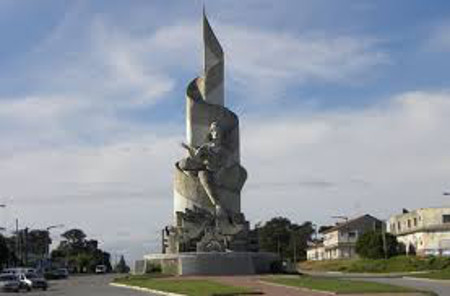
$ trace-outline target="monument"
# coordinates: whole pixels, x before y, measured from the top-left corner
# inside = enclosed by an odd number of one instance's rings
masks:
[[[253,239],[249,224],[241,210],[241,191],[247,178],[247,171],[240,165],[239,120],[237,115],[225,107],[224,88],[224,55],[223,50],[210,25],[205,13],[203,15],[204,72],[202,77],[198,77],[189,83],[186,93],[186,141],[181,145],[186,151],[186,157],[175,163],[174,170],[174,224],[165,228],[163,232],[163,254],[153,254],[145,256],[145,263],[150,266],[159,265],[164,272],[178,274],[248,274],[269,272],[272,266],[278,259],[275,254],[258,252],[257,242]]]

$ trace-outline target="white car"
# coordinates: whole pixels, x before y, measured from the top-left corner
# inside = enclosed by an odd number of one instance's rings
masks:
[[[103,274],[106,273],[106,272],[107,269],[105,265],[97,265],[95,271],[95,273],[99,274]]]
[[[46,280],[35,273],[20,273],[18,276],[20,283],[29,290],[34,289],[38,289],[47,290],[48,286],[48,284]]]

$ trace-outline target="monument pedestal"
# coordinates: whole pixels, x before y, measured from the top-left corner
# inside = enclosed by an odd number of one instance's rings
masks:
[[[279,255],[273,253],[259,252],[205,252],[203,253],[189,253],[167,254],[152,254],[144,256],[145,263],[142,267],[141,273],[150,272],[155,266],[159,266],[163,274],[180,275],[249,275],[276,272],[280,262]]]

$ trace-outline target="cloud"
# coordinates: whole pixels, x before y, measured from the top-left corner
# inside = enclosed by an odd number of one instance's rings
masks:
[[[448,134],[450,104],[450,93],[445,91],[439,92],[413,91],[394,96],[389,103],[360,110],[305,113],[288,112],[282,117],[248,119],[242,132],[243,162],[250,174],[243,198],[244,209],[254,221],[277,215],[282,215],[304,219],[327,221],[332,215],[341,214],[352,216],[369,213],[385,218],[402,207],[413,208],[446,205],[441,192],[447,188],[450,171],[450,139],[444,135]],[[320,180],[335,186],[292,186],[310,180]],[[255,204],[259,205],[257,210],[253,209]],[[271,186],[275,183],[281,186]]]
[[[282,116],[247,116],[241,135],[242,162],[249,172],[249,178],[242,195],[243,211],[252,222],[262,221],[277,215],[287,216],[296,221],[312,220],[318,223],[330,223],[330,217],[339,214],[351,216],[368,213],[384,218],[403,207],[412,208],[445,205],[445,199],[440,195],[447,185],[450,172],[450,139],[446,137],[450,108],[450,92],[413,91],[393,96],[389,103],[351,111],[304,112],[288,111]],[[138,130],[125,137],[96,146],[42,147],[37,150],[19,151],[1,161],[2,196],[15,196],[9,217],[19,215],[23,224],[38,227],[62,222],[68,227],[80,227],[88,230],[89,235],[106,242],[104,246],[121,254],[127,244],[133,246],[129,256],[134,259],[146,252],[158,251],[158,231],[172,220],[172,164],[185,154],[178,144],[183,135],[180,129],[162,125],[158,129]],[[122,233],[132,233],[128,238],[117,238],[118,230]]]
[[[426,47],[434,51],[445,52],[449,52],[450,50],[450,21],[446,21],[448,22],[442,22],[432,28],[427,41]]]
[[[361,82],[361,73],[366,73],[376,67],[389,63],[389,54],[380,48],[381,42],[371,37],[363,36],[330,35],[311,32],[306,32],[299,34],[260,30],[242,27],[224,26],[218,26],[218,31],[224,43],[233,82],[245,87],[254,89],[258,88],[263,98],[265,93],[273,94],[290,86],[311,83],[324,83],[353,84]]]

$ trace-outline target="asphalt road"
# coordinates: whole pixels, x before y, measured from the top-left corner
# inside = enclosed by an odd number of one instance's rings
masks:
[[[94,276],[81,276],[71,277],[67,280],[49,281],[49,288],[47,291],[35,290],[28,292],[21,292],[20,294],[32,296],[55,296],[59,295],[70,296],[144,296],[142,295],[151,296],[157,296],[153,294],[116,287],[108,286],[114,277],[113,275],[96,275]],[[4,293],[0,292],[0,296],[9,295],[18,295],[15,293]]]

